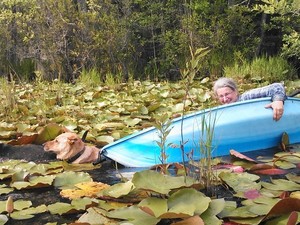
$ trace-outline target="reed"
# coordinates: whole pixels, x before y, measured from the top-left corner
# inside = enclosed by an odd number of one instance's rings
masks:
[[[156,142],[160,149],[160,155],[159,159],[162,166],[162,171],[165,175],[167,172],[167,160],[168,156],[166,152],[167,148],[173,143],[168,143],[167,138],[172,129],[171,124],[172,126],[172,123],[170,119],[168,118],[168,114],[163,114],[162,116],[157,119],[156,120],[154,125],[157,130],[159,140],[157,141]]]
[[[12,112],[15,108],[16,107],[15,92],[15,83],[13,79],[10,83],[6,78],[2,77],[0,79],[1,90],[0,88],[2,99],[3,97],[1,107],[3,107],[4,108],[0,111],[4,112],[7,116],[12,114]]]
[[[86,85],[92,87],[98,86],[101,82],[101,78],[102,79],[101,75],[96,69],[86,70],[84,69],[80,74],[79,79],[78,77],[78,82]]]

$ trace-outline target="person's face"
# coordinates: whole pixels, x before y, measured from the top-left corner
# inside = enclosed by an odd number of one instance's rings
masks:
[[[217,89],[216,94],[218,99],[221,104],[226,104],[236,102],[238,99],[238,95],[237,91],[235,91],[228,87],[224,87]]]

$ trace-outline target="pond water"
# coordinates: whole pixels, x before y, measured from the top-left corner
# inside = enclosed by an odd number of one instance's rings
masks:
[[[102,164],[101,168],[90,171],[86,171],[90,174],[94,181],[99,182],[106,183],[111,185],[117,183],[121,181],[121,177],[131,178],[135,172],[143,170],[148,168],[127,168],[117,164],[109,160],[105,160]],[[37,206],[43,204],[47,205],[58,202],[69,202],[69,200],[60,197],[60,190],[53,187],[47,188],[41,188],[29,190],[15,191],[11,194],[14,200],[20,199],[27,200],[32,200],[33,206]],[[81,216],[81,214],[74,214],[65,216],[53,215],[49,213],[41,213],[43,214],[38,214],[32,219],[18,221],[11,220],[5,224],[10,225],[21,225],[25,224],[38,225],[45,224],[51,222],[57,222],[58,224],[69,223],[73,222]],[[252,152],[245,153],[243,154],[254,159],[259,156],[269,157],[272,158],[275,153],[278,152],[278,148],[270,149]],[[227,189],[220,187],[215,191],[218,193],[218,198],[224,197],[226,199],[232,199],[232,193]],[[222,161],[229,162],[231,158],[228,156],[222,158]],[[1,195],[0,198],[2,201],[7,199],[7,195]],[[163,221],[158,224],[162,225],[169,224],[168,221]],[[265,180],[269,179],[269,175],[261,178]],[[0,184],[4,182],[0,182]],[[299,174],[299,168],[298,171]]]

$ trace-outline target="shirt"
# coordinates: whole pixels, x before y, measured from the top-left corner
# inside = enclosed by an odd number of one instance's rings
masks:
[[[271,97],[271,100],[274,101],[284,101],[286,98],[285,90],[283,85],[280,83],[274,83],[267,86],[262,87],[253,89],[246,92],[239,96],[238,101],[243,101],[247,100],[260,98],[267,97]]]

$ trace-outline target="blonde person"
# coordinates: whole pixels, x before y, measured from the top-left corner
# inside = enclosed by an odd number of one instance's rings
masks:
[[[233,79],[229,78],[221,77],[214,83],[213,90],[216,96],[221,104],[227,104],[235,102],[266,97],[271,97],[271,103],[266,105],[265,108],[273,108],[273,118],[276,122],[282,117],[284,109],[284,100],[286,99],[286,95],[284,86],[280,83],[274,83],[263,87],[257,88],[247,91],[243,94],[239,94],[238,89],[236,83]]]

